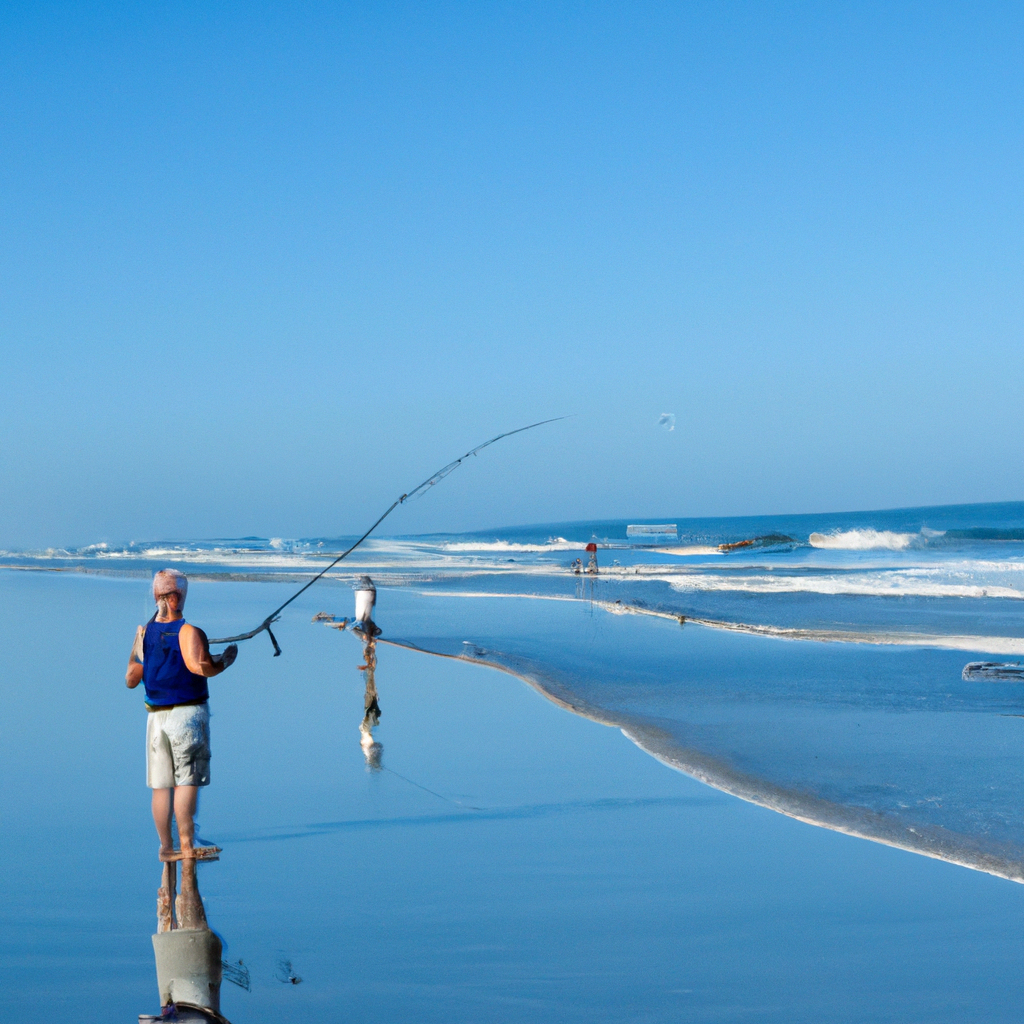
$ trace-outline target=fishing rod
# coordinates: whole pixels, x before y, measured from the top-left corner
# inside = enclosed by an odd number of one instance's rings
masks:
[[[249,632],[226,638],[209,639],[210,644],[234,643],[250,639],[265,631],[272,642],[275,658],[282,653],[270,626],[279,619],[282,611],[354,550],[359,547],[396,508],[417,495],[425,492],[449,475],[466,459],[502,439],[537,427],[561,420],[567,417],[556,417],[503,433],[477,446],[439,470],[412,490],[396,499],[390,506],[362,536],[324,569],[305,584],[286,601],[267,616],[259,626]]]

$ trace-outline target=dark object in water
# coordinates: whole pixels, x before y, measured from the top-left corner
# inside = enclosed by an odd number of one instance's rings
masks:
[[[439,470],[412,490],[397,498],[369,529],[345,551],[304,585],[286,601],[267,616],[261,624],[251,631],[233,637],[210,639],[209,644],[218,644],[238,642],[252,638],[265,631],[272,642],[275,658],[282,653],[270,626],[280,618],[279,613],[353,551],[401,504],[432,487],[449,475],[471,456],[502,439],[550,423],[556,422],[566,417],[557,417],[503,433],[479,445]]]
[[[755,540],[751,539],[742,541],[722,544],[719,545],[719,550],[723,552],[727,552],[752,546],[755,544]]]
[[[379,724],[381,712],[378,700],[378,696],[375,691],[371,693],[369,683],[364,698],[364,724],[370,727],[375,727]]]
[[[786,544],[796,544],[795,540],[787,535],[777,534],[771,534],[735,542],[718,544],[719,551],[726,553],[751,547],[769,547]]]
[[[247,991],[251,991],[251,986],[250,973],[248,968],[240,958],[234,965],[222,959],[222,977],[237,986]]]
[[[979,680],[1024,682],[1024,664],[1018,663],[970,662],[963,668],[962,679],[966,681]]]
[[[292,961],[285,959],[278,961],[275,977],[282,983],[296,985],[302,982],[302,978],[296,975],[293,970]]]

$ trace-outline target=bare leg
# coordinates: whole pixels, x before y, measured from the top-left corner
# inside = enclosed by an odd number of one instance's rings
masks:
[[[173,849],[173,841],[171,825],[172,803],[172,789],[152,789],[152,814],[161,845],[160,853],[170,853]]]
[[[174,861],[163,865],[161,886],[158,892],[157,912],[158,924],[157,929],[158,933],[168,932],[173,929],[175,925],[173,916],[176,894],[177,865]]]
[[[195,858],[182,859],[181,889],[175,901],[177,927],[185,929],[200,929],[208,927],[197,885]],[[194,818],[198,797],[198,786],[176,786],[173,792],[173,809],[178,828],[181,853],[191,852],[194,847]]]
[[[208,927],[202,902],[197,886],[196,867],[196,861],[193,857],[182,861],[181,890],[175,901],[177,924],[180,929],[203,929]]]
[[[191,851],[194,845],[194,817],[196,809],[198,796],[198,786],[177,786],[174,790],[173,804],[182,852]]]

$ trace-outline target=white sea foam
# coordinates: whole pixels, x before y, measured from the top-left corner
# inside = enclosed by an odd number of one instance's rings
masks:
[[[586,546],[586,542],[582,541],[576,542],[568,541],[563,538],[553,538],[543,544],[527,544],[503,541],[471,541],[445,542],[439,545],[440,549],[447,552],[528,552],[541,553],[551,551],[576,550],[583,550]]]
[[[942,569],[951,572],[958,572],[968,574],[1004,572],[1019,572],[1024,571],[1024,559],[1004,560],[970,559],[953,562],[942,562]],[[928,571],[942,571],[930,567]]]
[[[811,593],[833,596],[897,596],[1023,599],[1024,590],[999,584],[958,583],[932,578],[926,571],[918,572],[818,575],[789,575],[771,574],[746,576],[705,574],[666,575],[661,578],[675,590],[681,592],[738,592],[763,594],[786,593]]]
[[[659,546],[657,550],[663,553],[682,556],[702,555],[700,556],[711,555],[721,556],[723,553],[719,547],[702,545],[680,546]]]
[[[1024,656],[1024,638],[986,635],[939,634],[889,630],[832,629],[789,627],[709,619],[696,616],[685,616],[686,623],[716,629],[784,640],[937,648],[1006,656]],[[573,602],[580,599],[564,595],[546,595],[526,593],[497,593],[490,591],[425,591],[420,592],[426,597],[486,599],[519,599],[562,602]],[[593,601],[588,603],[614,615],[633,615],[679,621],[680,614],[615,602]]]
[[[835,803],[769,782],[724,766],[720,758],[703,755],[691,748],[685,752],[673,750],[662,732],[655,734],[649,730],[619,726],[623,735],[664,764],[724,792],[806,823],[951,863],[1020,883],[1024,882],[1024,872],[1019,862],[1011,858],[978,850],[976,840],[954,832],[928,826],[908,827],[865,812],[863,808]],[[576,708],[563,701],[557,702],[580,715]],[[532,683],[541,692],[550,697],[540,684]]]
[[[888,530],[856,529],[825,534],[816,532],[810,534],[809,543],[816,548],[839,550],[905,550],[920,538],[920,534],[894,532]]]

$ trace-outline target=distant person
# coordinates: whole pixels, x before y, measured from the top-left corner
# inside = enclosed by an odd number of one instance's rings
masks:
[[[582,573],[582,562],[580,558],[577,558],[571,563],[570,568],[574,574],[579,575]]]
[[[589,554],[589,559],[586,571],[589,574],[598,574],[597,551],[597,544],[592,542],[586,546],[586,550]]]
[[[204,631],[184,621],[183,610],[189,584],[185,575],[172,568],[157,572],[152,587],[158,611],[146,626],[138,627],[126,675],[126,685],[133,690],[141,682],[145,684],[147,712],[147,786],[152,789],[152,812],[160,842],[160,860],[172,859],[174,851],[171,822],[172,812],[176,819],[183,858],[194,856],[194,820],[199,788],[210,783],[209,696],[207,679],[224,671],[237,658],[237,645],[231,644],[222,654],[211,656]]]

